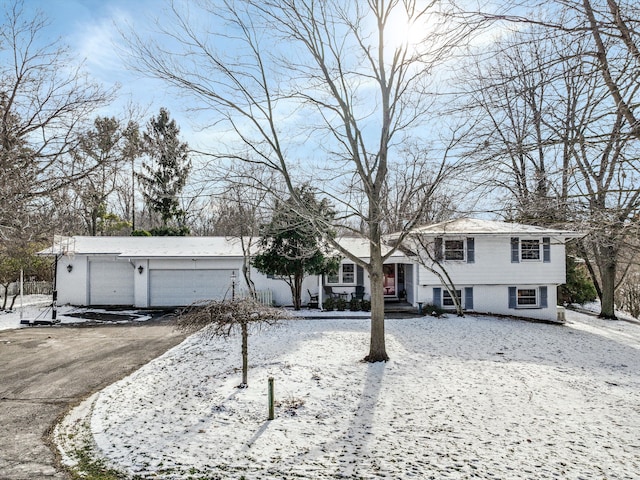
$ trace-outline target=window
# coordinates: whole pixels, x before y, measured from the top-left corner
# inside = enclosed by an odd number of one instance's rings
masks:
[[[517,289],[517,307],[531,307],[537,305],[537,289]]]
[[[458,260],[462,261],[465,257],[465,253],[464,240],[444,240],[444,260]]]
[[[339,270],[335,274],[331,274],[327,276],[327,284],[356,284],[355,271],[355,264],[351,263],[345,263],[340,265]]]
[[[540,240],[521,240],[521,260],[540,260]]]
[[[538,261],[542,260],[545,264],[551,262],[551,237],[543,237],[542,240],[538,239],[521,239],[517,237],[511,237],[511,263],[518,263],[521,261]]]
[[[534,286],[518,287],[512,286],[514,287],[509,287],[509,308],[514,309],[539,308],[548,308],[549,299],[548,298],[548,287],[546,286],[532,287]]]
[[[454,298],[452,298],[448,290],[444,289],[446,290],[443,290],[442,301],[442,306],[445,307],[455,307],[455,303]],[[455,294],[459,301],[461,301],[461,290],[455,290]]]
[[[342,267],[342,283],[346,283],[351,284],[355,283],[355,265],[351,263],[347,264],[343,264]]]
[[[434,249],[435,259],[438,261],[460,261],[470,263],[475,263],[475,245],[474,238],[472,237],[453,239],[444,239],[441,237],[436,237],[434,244]]]

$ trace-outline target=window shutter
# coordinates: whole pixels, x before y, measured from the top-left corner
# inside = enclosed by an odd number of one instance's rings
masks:
[[[508,291],[509,293],[509,304],[508,308],[513,309],[517,308],[517,294],[516,287],[509,287]]]
[[[550,237],[544,237],[543,240],[543,262],[548,263],[551,261],[550,256]]]
[[[519,238],[517,237],[512,237],[511,240],[511,262],[514,263],[519,263]]]
[[[467,263],[474,263],[475,261],[475,245],[474,238],[471,237],[466,239],[467,253],[466,251],[467,257]]]
[[[441,293],[441,288],[439,287],[434,287],[433,290],[433,303],[436,307],[440,307],[442,306]]]
[[[357,274],[356,285],[364,285],[364,271],[363,267],[359,266],[357,266]]]
[[[436,239],[435,237],[434,249],[435,249],[434,253],[434,257],[436,261],[442,261],[443,259],[443,238],[439,237],[437,237]]]
[[[464,291],[465,299],[465,310],[471,310],[474,308],[473,303],[473,287],[465,287]]]
[[[548,308],[548,294],[546,285],[539,288],[540,298],[540,307],[543,308]]]

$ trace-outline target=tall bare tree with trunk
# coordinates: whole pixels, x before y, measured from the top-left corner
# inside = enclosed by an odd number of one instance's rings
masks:
[[[219,156],[257,163],[277,173],[286,187],[280,198],[293,197],[297,213],[308,218],[319,232],[327,232],[341,225],[359,226],[354,233],[368,240],[371,255],[366,261],[334,244],[341,254],[364,268],[369,275],[371,287],[371,334],[367,362],[387,361],[388,357],[385,346],[383,264],[394,251],[382,252],[385,229],[385,186],[391,164],[407,162],[399,146],[412,138],[423,138],[432,132],[425,126],[432,117],[433,92],[429,90],[430,75],[436,66],[450,59],[457,46],[465,42],[474,29],[469,22],[455,24],[447,21],[450,6],[438,2],[415,0],[369,0],[361,2],[330,0],[222,0],[215,2],[200,2],[187,8],[176,2],[170,3],[173,21],[157,26],[167,42],[161,43],[129,33],[128,39],[135,56],[132,66],[162,79],[198,99],[199,109],[208,108],[217,127],[227,126],[225,141],[217,145]],[[322,191],[335,204],[339,215],[331,225],[313,216],[296,194],[296,187],[307,182]],[[424,204],[405,212],[403,232],[412,227],[428,206]],[[416,200],[424,198],[414,189],[406,195]],[[418,191],[432,186],[416,184]]]
[[[75,61],[59,40],[50,40],[47,30],[48,20],[39,13],[32,15],[26,13],[20,0],[4,1],[0,14],[0,169],[0,239],[6,240],[15,236],[37,235],[51,226],[51,215],[41,215],[44,199],[53,192],[76,181],[86,175],[87,171],[73,171],[69,151],[77,139],[76,133],[90,121],[94,110],[105,103],[111,96],[100,87],[92,83],[83,71],[82,65]]]
[[[484,52],[492,58],[484,63],[479,62],[470,89],[474,94],[470,104],[480,113],[471,138],[475,145],[470,154],[481,161],[478,165],[482,171],[500,171],[489,183],[509,191],[514,218],[544,225],[562,222],[587,234],[579,246],[601,301],[601,317],[615,319],[615,290],[623,273],[618,267],[620,252],[637,233],[640,204],[640,181],[639,145],[625,115],[602,75],[602,67],[591,55],[598,48],[590,36],[571,28],[563,36],[549,35],[547,20],[541,25],[529,25],[495,45],[495,50]],[[634,57],[622,49],[618,57],[609,61],[609,73],[617,86],[626,85],[625,92],[631,95],[637,65]],[[573,10],[566,8],[561,15],[573,19]]]

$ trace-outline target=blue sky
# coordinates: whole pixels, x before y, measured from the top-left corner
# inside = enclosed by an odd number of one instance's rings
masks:
[[[108,88],[116,84],[120,85],[117,101],[105,109],[99,114],[121,116],[128,103],[138,104],[144,112],[145,120],[158,113],[160,107],[167,107],[180,126],[183,136],[191,143],[197,142],[195,135],[178,99],[170,94],[162,82],[143,77],[139,74],[129,71],[118,53],[117,44],[121,42],[119,28],[125,30],[130,26],[141,32],[148,30],[152,18],[162,14],[165,3],[158,0],[24,0],[25,10],[41,10],[49,20],[51,25],[46,29],[52,39],[59,36],[63,44],[67,45],[78,59],[85,61],[85,66],[91,77]]]

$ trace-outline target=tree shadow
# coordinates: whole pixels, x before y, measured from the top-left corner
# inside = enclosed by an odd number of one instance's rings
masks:
[[[359,478],[358,472],[363,468],[368,470],[370,465],[362,465],[358,460],[374,455],[367,447],[377,439],[374,431],[376,410],[380,400],[387,363],[385,362],[370,363],[362,361],[363,368],[366,368],[366,375],[363,384],[363,389],[358,403],[353,412],[353,416],[345,430],[339,434],[331,444],[320,444],[320,449],[326,454],[335,454],[340,460],[336,474],[341,478]]]

